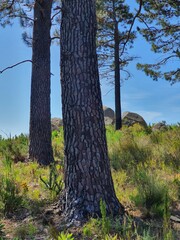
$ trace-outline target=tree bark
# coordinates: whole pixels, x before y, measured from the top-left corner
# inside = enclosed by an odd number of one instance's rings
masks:
[[[120,45],[119,34],[118,23],[116,19],[116,14],[114,2],[113,0],[113,5],[114,23],[114,39],[115,43],[114,48],[114,56],[115,74],[115,129],[118,130],[122,128],[121,107],[121,102],[120,79],[120,62],[119,43]]]
[[[51,16],[52,0],[36,0],[34,7],[34,15],[33,38],[33,44],[32,49],[33,53],[32,58],[32,67],[31,90],[30,113],[30,136],[29,155],[30,159],[34,159],[38,161],[39,164],[45,165],[49,165],[53,160],[53,154],[51,142],[51,125],[50,102],[50,45],[51,41],[50,37],[51,21]]]
[[[114,47],[115,55],[115,129],[118,130],[122,128],[121,108],[121,94],[120,87],[121,89],[120,82],[120,69],[119,52],[119,37],[118,28],[118,24],[116,24],[115,27],[114,40],[115,38],[115,49]]]
[[[63,119],[64,131],[65,157],[65,186],[66,198],[64,211],[71,220],[81,220],[89,216],[100,216],[100,199],[105,200],[107,213],[115,215],[124,213],[124,208],[119,202],[115,194],[111,175],[107,149],[104,120],[101,97],[96,48],[96,23],[95,0],[64,0],[62,3],[61,43],[61,76],[62,98]]]

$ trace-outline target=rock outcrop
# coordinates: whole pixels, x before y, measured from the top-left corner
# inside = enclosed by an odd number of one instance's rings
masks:
[[[53,131],[57,130],[55,131],[58,131],[60,126],[63,126],[63,120],[59,118],[52,118],[51,121],[51,130]]]
[[[110,108],[109,107],[103,106],[104,117],[105,125],[110,125],[114,124],[114,119],[115,115],[114,111]]]
[[[122,116],[122,124],[126,126],[132,126],[137,123],[144,127],[147,127],[147,124],[143,118],[143,117],[136,113],[130,112],[124,112]]]
[[[165,122],[161,122],[154,124],[152,127],[152,131],[163,131],[167,130],[167,126]]]

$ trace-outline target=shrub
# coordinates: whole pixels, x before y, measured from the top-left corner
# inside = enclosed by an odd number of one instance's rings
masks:
[[[0,221],[0,239],[5,239],[4,226]]]
[[[138,193],[135,197],[131,197],[131,198],[135,203],[138,206],[142,206],[146,208],[147,210],[147,214],[150,215],[163,216],[164,212],[165,203],[165,199],[168,195],[167,188],[165,184],[161,183],[157,177],[150,173],[148,173],[144,170],[140,170],[136,172],[135,177],[135,181],[137,185]]]
[[[51,192],[54,197],[54,195],[56,196],[62,191],[63,187],[63,181],[60,175],[60,173],[59,175],[55,164],[51,164],[49,168],[49,176],[47,180],[43,179],[40,175],[40,180],[44,183],[45,187]]]
[[[177,128],[169,128],[168,130],[164,132],[160,131],[154,132],[150,135],[151,140],[154,145],[153,146],[153,158],[155,159],[162,164],[163,163],[167,166],[173,167],[175,169],[179,169],[180,165],[180,127],[175,127]]]
[[[53,131],[52,134],[52,143],[54,158],[58,161],[60,161],[60,164],[63,165],[64,163],[64,139],[63,135],[64,135],[63,131],[63,127],[60,127],[60,131]]]
[[[25,135],[21,134],[20,136],[12,138],[5,139],[1,139],[0,142],[0,152],[2,156],[8,159],[10,159],[15,163],[19,161],[23,162],[24,161],[27,154],[28,146],[28,137]]]
[[[111,165],[113,169],[118,170],[120,169],[129,170],[133,168],[136,168],[137,165],[141,163],[142,164],[146,163],[147,159],[148,159],[150,154],[150,150],[148,147],[144,146],[139,146],[133,135],[131,133],[127,132],[126,134],[122,136],[120,140],[112,145],[109,149],[109,156]]]
[[[33,237],[36,233],[37,232],[37,228],[35,227],[33,223],[26,223],[24,224],[23,224],[17,227],[15,231],[15,235],[14,233],[15,237],[16,237],[23,240],[24,239],[33,239]]]
[[[72,234],[73,233],[67,233],[61,232],[58,237],[58,240],[74,240],[74,238]]]
[[[23,202],[23,198],[22,197],[19,193],[20,193],[20,191],[18,187],[15,183],[13,179],[11,178],[5,177],[1,177],[0,180],[0,186],[1,184],[0,193],[0,201],[2,204],[3,211],[4,215],[8,215],[14,212],[21,206]]]
[[[101,221],[102,231],[103,235],[105,235],[109,233],[110,229],[110,219],[107,217],[106,212],[106,204],[101,198],[100,202],[100,206],[101,216],[102,217]]]

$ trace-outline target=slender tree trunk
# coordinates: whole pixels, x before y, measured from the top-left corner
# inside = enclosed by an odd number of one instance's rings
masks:
[[[34,7],[34,16],[33,39],[33,47],[32,49],[33,53],[32,60],[33,62],[32,67],[31,90],[30,123],[30,138],[29,153],[29,157],[38,161],[39,164],[48,165],[53,161],[53,155],[51,141],[51,125],[50,102],[50,45],[51,41],[50,37],[51,21],[51,16],[52,0],[36,0]]]
[[[63,0],[62,5],[61,42],[61,76],[62,98],[64,133],[65,149],[65,189],[66,195],[65,212],[70,219],[82,220],[88,216],[100,215],[100,198],[106,202],[107,214],[117,215],[124,212],[124,209],[119,202],[115,194],[110,169],[108,156],[103,113],[100,88],[96,50],[96,25],[95,0]]]
[[[115,129],[118,130],[122,128],[121,107],[121,100],[120,83],[120,68],[119,57],[120,59],[119,52],[119,34],[118,23],[116,19],[116,16],[114,16],[115,21],[114,28],[114,42],[115,40],[114,52],[115,70]],[[114,9],[114,15],[116,14]],[[113,6],[114,8],[114,5]]]

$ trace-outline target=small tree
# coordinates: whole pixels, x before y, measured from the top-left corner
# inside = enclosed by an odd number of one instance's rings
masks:
[[[122,80],[122,76],[121,73],[125,72],[126,76],[125,79],[128,79],[130,75],[126,68],[130,61],[131,61],[135,58],[133,56],[129,56],[128,51],[128,47],[131,48],[135,37],[135,32],[131,32],[130,28],[133,23],[133,15],[130,11],[128,5],[126,5],[124,0],[107,0],[103,1],[101,0],[97,0],[98,18],[98,50],[100,65],[107,70],[105,77],[108,78],[109,72],[112,71],[114,76],[114,80],[113,82],[115,89],[115,125],[116,131],[122,127],[121,110],[121,93],[120,89]]]
[[[51,77],[50,66],[50,52],[51,38],[50,34],[51,26],[52,22],[57,15],[60,9],[56,8],[53,16],[51,17],[52,4],[52,0],[45,1],[37,0],[25,0],[27,1],[19,0],[14,0],[10,1],[4,0],[0,3],[0,17],[1,15],[0,24],[5,27],[8,24],[12,24],[15,17],[20,19],[21,26],[26,28],[33,27],[33,37],[29,36],[26,31],[23,34],[23,39],[28,46],[32,47],[32,66],[31,89],[30,123],[30,134],[29,157],[38,161],[39,164],[48,165],[53,161],[53,155],[51,143],[51,125],[50,102],[50,81]],[[32,15],[32,11],[34,11],[34,18],[28,15]],[[26,62],[25,60],[20,63]],[[15,64],[14,66],[19,65]]]

